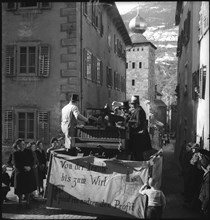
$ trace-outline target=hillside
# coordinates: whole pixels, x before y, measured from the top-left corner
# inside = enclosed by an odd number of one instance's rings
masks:
[[[175,93],[175,89],[177,82],[177,77],[176,79],[177,71],[177,61],[176,52],[178,33],[178,26],[174,26],[175,20],[176,2],[140,2],[140,15],[146,20],[147,24],[147,29],[143,35],[157,47],[156,54],[155,69],[157,84],[158,91],[162,93],[163,96],[162,99],[167,105],[175,101],[176,100]],[[121,15],[127,29],[130,34],[128,26],[131,19],[135,17],[137,12],[137,8],[133,8],[132,10],[125,14]]]

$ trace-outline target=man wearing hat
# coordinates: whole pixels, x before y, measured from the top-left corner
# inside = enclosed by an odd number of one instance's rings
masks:
[[[132,154],[132,159],[137,161],[141,161],[144,159],[143,156],[143,152],[151,149],[152,148],[149,134],[147,128],[146,114],[144,110],[140,105],[139,98],[139,96],[132,96],[131,99],[131,116],[129,121],[130,133],[130,146]]]
[[[62,109],[62,114],[61,129],[65,136],[65,147],[66,149],[70,149],[74,147],[75,140],[76,134],[76,130],[77,120],[82,120],[80,121],[88,122],[88,118],[87,118],[81,114],[80,113],[78,108],[76,104],[79,100],[79,99],[78,95],[74,94],[72,94],[70,98],[70,102],[65,106]]]

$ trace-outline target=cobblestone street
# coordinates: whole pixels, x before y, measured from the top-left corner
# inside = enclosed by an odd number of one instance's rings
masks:
[[[162,185],[162,189],[166,196],[167,203],[166,208],[163,215],[163,218],[176,218],[184,219],[182,218],[199,219],[199,212],[196,210],[189,210],[183,207],[183,198],[182,194],[183,190],[183,180],[181,176],[180,177],[180,172],[174,160],[174,145],[175,143],[173,139],[170,143],[163,147],[163,166]],[[37,197],[35,201],[34,200],[29,208],[27,208],[23,204],[22,208],[16,201],[16,197],[13,192],[14,188],[13,187],[7,196],[11,201],[4,203],[2,211],[2,217],[8,219],[95,219],[112,218],[110,217],[106,217],[92,216],[91,214],[87,214],[75,213],[71,211],[62,210],[56,209],[52,209],[46,208],[46,200]]]

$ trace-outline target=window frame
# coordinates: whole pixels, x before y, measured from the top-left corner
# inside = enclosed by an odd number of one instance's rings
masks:
[[[15,129],[15,133],[16,139],[19,138],[19,113],[25,113],[25,114],[29,113],[33,113],[34,115],[33,119],[34,123],[33,130],[33,134],[34,138],[27,138],[28,127],[27,126],[27,121],[25,121],[26,127],[25,131],[24,132],[24,137],[23,139],[27,142],[35,140],[37,137],[37,110],[35,109],[15,109],[15,122],[16,126]]]
[[[36,76],[40,75],[38,73],[38,62],[39,64],[38,59],[39,54],[38,47],[38,43],[34,42],[22,42],[17,44],[17,73],[18,76]],[[26,73],[20,73],[20,64],[21,60],[20,53],[20,48],[23,47],[27,47],[27,51],[29,47],[35,47],[35,73],[30,73],[28,72],[29,66],[29,55],[27,52],[27,61],[26,65],[27,71]]]

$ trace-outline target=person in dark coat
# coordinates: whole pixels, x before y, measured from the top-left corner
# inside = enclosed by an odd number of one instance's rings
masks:
[[[182,171],[183,175],[184,183],[184,192],[185,202],[189,202],[190,200],[191,194],[190,187],[192,179],[190,173],[191,175],[192,164],[191,166],[190,161],[193,155],[193,151],[192,149],[193,143],[190,142],[184,146],[183,149],[181,160]]]
[[[36,192],[33,193],[32,197],[36,195],[39,187],[39,176],[38,169],[39,163],[36,153],[36,143],[33,141],[31,142],[27,145],[29,150],[30,150],[33,158],[33,164],[32,168],[35,179],[36,188]]]
[[[138,96],[132,96],[131,99],[131,116],[129,121],[130,133],[130,146],[132,154],[132,159],[136,161],[140,161],[144,160],[143,153],[145,151],[152,149],[151,142],[148,130],[147,129],[147,125],[146,114],[144,110],[140,105],[139,98]]]
[[[8,199],[6,197],[7,194],[10,190],[10,177],[8,173],[6,171],[6,165],[2,165],[2,185],[1,192],[2,190],[1,195],[1,202],[3,205],[3,201],[7,201]]]
[[[45,152],[43,148],[43,144],[39,139],[36,143],[36,148],[37,146],[35,153],[36,151],[36,155],[38,160],[38,170],[39,180],[38,191],[39,195],[42,195],[43,196],[44,189],[43,184],[43,180],[46,179],[46,175],[47,167],[46,162],[47,162],[46,160],[46,156]]]
[[[24,140],[19,138],[16,142],[17,146],[17,151],[14,152],[13,156],[15,169],[14,188],[14,193],[18,196],[19,200],[19,203],[22,203],[22,197],[24,193],[26,200],[27,204],[31,203],[30,202],[30,193],[37,189],[36,188],[36,187],[34,175],[32,170],[33,162],[33,158],[31,153],[29,149],[25,149],[25,142]]]

